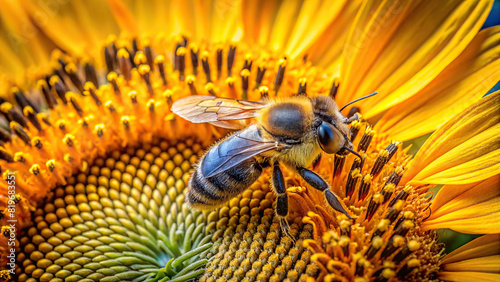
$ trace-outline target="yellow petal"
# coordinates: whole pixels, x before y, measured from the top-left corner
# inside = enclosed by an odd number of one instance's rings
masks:
[[[348,36],[344,51],[344,61],[341,71],[341,86],[339,90],[339,104],[342,105],[354,99],[375,91],[379,94],[358,104],[365,118],[370,118],[414,95],[432,80],[463,51],[479,30],[487,16],[493,1],[472,0],[468,1],[457,0],[444,2],[440,1],[367,1],[359,14]]]
[[[377,132],[384,132],[395,139],[405,141],[434,131],[437,127],[468,106],[479,99],[500,80],[500,25],[481,31],[466,48],[462,54],[447,67],[430,83],[415,95],[407,100],[389,110],[376,125]]]
[[[473,234],[483,234],[500,233],[500,221],[497,220],[500,216],[500,191],[498,188],[500,184],[500,176],[495,176],[483,181],[475,183],[463,185],[445,185],[438,193],[430,206],[431,216],[423,221],[423,230],[443,228],[448,228],[459,232]]]
[[[439,280],[452,281],[499,281],[500,277],[500,268],[497,266],[500,265],[500,257],[499,253],[500,247],[500,234],[493,234],[482,236],[468,243],[447,255],[441,260],[442,271],[438,273]]]
[[[500,165],[498,161],[500,154],[500,107],[500,90],[480,100],[455,116],[433,133],[418,152],[414,159],[410,163],[407,171],[404,175],[402,181],[404,183],[411,181],[435,184],[465,184],[479,181],[500,173]]]

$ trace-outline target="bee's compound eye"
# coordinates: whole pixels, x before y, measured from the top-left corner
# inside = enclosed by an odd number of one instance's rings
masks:
[[[345,141],[343,136],[332,124],[323,121],[317,130],[318,142],[323,151],[329,154],[337,153],[344,145]]]

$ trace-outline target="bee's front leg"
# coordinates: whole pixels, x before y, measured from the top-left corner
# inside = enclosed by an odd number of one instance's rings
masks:
[[[310,170],[305,168],[299,167],[297,170],[303,179],[310,185],[314,188],[318,190],[323,192],[327,201],[332,208],[339,212],[344,213],[348,218],[352,218],[351,217],[344,208],[341,203],[337,195],[331,191],[329,185],[321,176]]]
[[[274,192],[275,192],[277,196],[276,207],[276,213],[280,221],[280,225],[283,233],[285,234],[295,242],[294,238],[289,232],[289,224],[287,220],[288,212],[288,197],[286,193],[286,185],[284,177],[278,162],[274,162],[273,167],[272,180]]]

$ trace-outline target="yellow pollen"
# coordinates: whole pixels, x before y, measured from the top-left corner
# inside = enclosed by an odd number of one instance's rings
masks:
[[[49,170],[49,171],[53,172],[56,168],[55,164],[55,160],[53,159],[50,160],[46,162],[46,166]]]
[[[87,81],[84,85],[84,89],[88,91],[92,90],[96,90],[96,88],[93,82],[89,81]]]
[[[34,111],[32,107],[30,106],[26,106],[23,110],[23,114],[26,116],[31,115],[29,114],[34,114]]]
[[[404,168],[401,166],[397,166],[399,167],[396,167],[395,171],[398,175],[402,175],[404,172]]]
[[[48,87],[48,86],[45,80],[41,79],[37,81],[36,88],[40,90],[44,88]]]
[[[382,238],[379,236],[377,236],[372,239],[372,245],[375,249],[379,249],[383,246],[384,242]]]
[[[393,262],[395,261],[389,260],[385,260],[382,265],[383,265],[384,268],[395,268],[396,266],[397,265]]]
[[[341,220],[339,225],[340,225],[341,228],[346,229],[350,227],[351,226],[351,222],[348,220]]]
[[[414,251],[418,250],[420,247],[421,246],[420,242],[419,242],[415,240],[410,240],[412,241],[408,242],[408,246],[409,250],[413,252]]]
[[[165,62],[165,57],[163,55],[159,55],[155,57],[154,62],[156,64],[161,64]]]
[[[383,189],[385,191],[389,193],[393,193],[395,190],[396,186],[394,184],[390,183],[391,184],[387,184]]]
[[[71,63],[68,63],[65,67],[65,71],[71,74],[76,73],[77,68],[75,64]]]
[[[389,156],[389,152],[387,150],[383,149],[379,152],[379,156],[382,157],[384,157],[385,158]]]
[[[395,235],[393,239],[393,246],[396,247],[400,247],[404,245],[405,241],[403,237],[399,235]]]
[[[415,224],[414,225],[413,221],[409,220],[404,220],[402,224],[403,228],[408,229],[409,229],[413,228]]]
[[[348,236],[342,235],[339,240],[338,244],[342,247],[344,247],[348,246],[350,242],[350,238]]]
[[[13,105],[12,104],[8,102],[5,102],[0,105],[0,110],[5,113],[8,113],[13,107]]]
[[[405,217],[403,218],[409,219],[413,219],[415,218],[415,214],[411,211],[405,211],[403,215]]]
[[[148,62],[147,61],[146,57],[142,51],[139,51],[135,54],[134,59],[134,63],[138,65],[144,64]]]
[[[240,73],[240,74],[242,77],[246,77],[250,76],[250,71],[247,69],[243,69]]]
[[[34,166],[33,164],[29,170],[30,173],[34,175],[39,175],[40,173],[40,168],[38,164],[34,164]]]
[[[383,202],[384,198],[384,196],[382,194],[378,193],[377,193],[372,197],[374,198],[372,198],[375,203],[380,204]]]
[[[129,58],[129,54],[127,50],[123,48],[122,48],[118,50],[117,55],[120,58],[127,58],[125,59]]]
[[[13,158],[15,162],[23,162],[23,163],[25,162],[24,153],[20,152],[16,152],[14,155],[14,158]]]
[[[419,260],[415,258],[414,259],[410,259],[407,264],[408,266],[412,268],[417,267],[421,266],[420,265],[420,260]]]
[[[371,184],[373,177],[373,176],[368,174],[363,178],[363,182],[366,184]]]
[[[110,81],[114,81],[116,80],[118,76],[116,72],[111,72],[107,74],[107,79]]]
[[[150,72],[150,66],[148,65],[143,64],[145,65],[140,65],[138,70],[141,75],[144,75]]]
[[[382,271],[382,276],[387,279],[391,278],[395,276],[395,272],[391,269],[390,269],[387,268]]]
[[[60,81],[59,76],[55,75],[52,75],[49,80],[50,85],[53,86],[59,82]]]
[[[176,52],[177,57],[178,56],[182,56],[186,54],[186,48],[184,47],[179,47]]]
[[[194,84],[195,80],[195,77],[191,75],[189,75],[188,77],[187,75],[185,82],[186,80],[186,83],[190,84]]]
[[[390,225],[390,220],[386,219],[382,219],[377,225],[377,229],[381,230],[382,231],[387,231]]]

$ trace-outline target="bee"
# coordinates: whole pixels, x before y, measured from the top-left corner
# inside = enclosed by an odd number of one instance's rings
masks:
[[[172,111],[181,117],[194,123],[210,123],[214,125],[239,131],[217,142],[202,156],[189,181],[186,199],[191,206],[198,209],[212,209],[223,204],[242,192],[258,179],[264,168],[272,166],[272,188],[277,197],[275,211],[279,219],[283,233],[293,239],[289,232],[289,225],[287,219],[289,209],[285,182],[281,165],[295,171],[313,188],[323,192],[326,200],[333,209],[352,218],[342,205],[339,197],[330,189],[330,185],[318,174],[308,168],[322,153],[346,155],[351,152],[363,161],[360,155],[353,150],[348,124],[359,118],[358,113],[347,119],[340,111],[352,103],[376,95],[376,92],[351,102],[340,109],[330,96],[310,96],[300,95],[261,102],[231,99],[212,96],[191,96],[180,99],[172,105]],[[254,123],[244,128],[243,119],[255,119]]]

